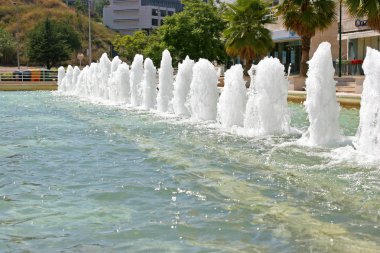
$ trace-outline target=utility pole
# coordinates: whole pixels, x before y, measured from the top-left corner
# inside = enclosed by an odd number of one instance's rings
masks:
[[[87,46],[89,46],[88,50],[89,64],[90,65],[92,61],[92,51],[91,34],[91,0],[88,0],[88,12],[89,28],[88,32],[89,34],[88,33],[89,40],[88,38],[89,42],[88,40],[89,45]]]
[[[343,76],[342,75],[342,0],[339,0],[339,33],[339,77]]]
[[[18,70],[20,70],[20,48],[19,43],[20,45],[19,40],[20,31],[19,14],[19,8],[17,2],[14,2],[13,0],[13,5],[15,5],[16,9],[17,28],[16,33],[17,50],[17,60]]]

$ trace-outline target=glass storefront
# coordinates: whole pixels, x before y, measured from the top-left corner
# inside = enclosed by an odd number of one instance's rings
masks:
[[[274,48],[270,54],[270,55],[279,59],[281,63],[285,66],[285,70],[287,73],[290,63],[291,65],[291,74],[299,74],[300,69],[301,55],[301,41],[299,40],[294,40],[296,41],[291,41],[275,43],[275,44]]]

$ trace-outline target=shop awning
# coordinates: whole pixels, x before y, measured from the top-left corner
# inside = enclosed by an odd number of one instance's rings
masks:
[[[365,31],[358,31],[347,33],[342,33],[342,40],[352,39],[363,38],[367,37],[380,36],[380,33],[373,30],[367,30]],[[338,33],[337,40],[339,40],[339,35]]]

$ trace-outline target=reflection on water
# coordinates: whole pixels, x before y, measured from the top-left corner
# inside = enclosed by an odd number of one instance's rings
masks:
[[[213,126],[191,122],[185,119],[161,117],[141,111],[85,103],[43,92],[24,93],[0,93],[1,129],[0,164],[0,252],[241,252],[380,252],[380,166],[375,162],[369,162],[349,146],[334,150],[302,147],[292,143],[300,137],[296,135],[279,137],[249,138],[225,133]],[[340,123],[346,135],[354,135],[358,124],[358,111],[341,109]],[[304,131],[308,126],[307,117],[301,106],[291,105],[293,126]]]

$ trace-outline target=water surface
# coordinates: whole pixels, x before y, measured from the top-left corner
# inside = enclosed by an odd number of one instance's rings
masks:
[[[81,102],[74,98],[59,96],[49,92],[1,92],[0,97],[0,252],[380,252],[380,165],[341,159],[331,149],[309,148],[287,143],[297,140],[300,135],[266,138],[249,138],[229,134],[203,124],[197,124],[175,118],[166,118],[142,111]],[[345,135],[354,135],[358,124],[358,111],[341,109],[340,123]],[[307,116],[300,105],[291,105],[293,126],[304,131],[308,126]]]

